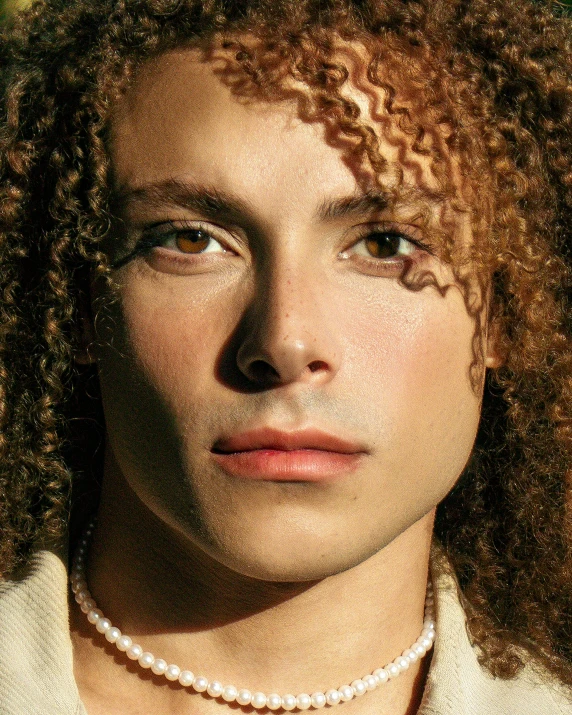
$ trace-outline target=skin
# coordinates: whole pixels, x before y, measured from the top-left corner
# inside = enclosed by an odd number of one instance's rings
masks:
[[[123,224],[111,247],[112,260],[118,260],[116,301],[98,316],[90,354],[98,361],[108,434],[102,501],[87,575],[91,590],[104,612],[147,650],[178,664],[237,685],[270,692],[308,692],[345,683],[393,659],[414,641],[421,628],[434,509],[455,483],[470,454],[479,420],[480,395],[468,379],[475,326],[459,289],[410,291],[399,280],[405,266],[432,271],[442,285],[452,283],[452,273],[435,255],[402,238],[399,255],[379,260],[364,239],[372,230],[401,232],[415,242],[424,240],[412,206],[400,205],[390,211],[368,204],[332,218],[319,210],[364,192],[338,149],[326,143],[321,125],[301,122],[291,104],[240,103],[191,49],[167,54],[144,67],[117,107],[112,122],[111,155]],[[242,479],[224,472],[213,457],[213,445],[231,433],[266,426],[289,432],[310,426],[360,444],[359,460],[347,473],[321,482]],[[89,713],[228,713],[227,707],[146,675],[137,678],[116,663],[74,609],[72,632],[77,682]],[[417,711],[427,659],[383,688],[344,705],[344,712],[403,715]],[[148,191],[150,186],[175,179],[189,191],[215,190],[240,201],[240,213],[214,215]],[[218,240],[203,254],[185,254],[167,222],[180,228],[198,225]],[[404,180],[415,187],[432,185],[427,160],[409,157]],[[142,235],[157,223],[165,233],[163,245],[137,253]],[[394,142],[380,135],[380,151],[393,167],[400,157]],[[366,111],[368,103],[355,87],[349,90]],[[460,221],[457,230],[469,241],[467,230]]]

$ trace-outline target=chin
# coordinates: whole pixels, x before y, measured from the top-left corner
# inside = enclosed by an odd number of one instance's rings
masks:
[[[198,545],[214,560],[225,567],[243,576],[263,581],[300,583],[320,580],[344,572],[361,564],[387,545],[392,539],[388,536],[377,534],[375,538],[345,536],[337,529],[328,530],[324,529],[319,533],[314,530],[300,528],[294,529],[272,522],[266,530],[261,523],[252,528],[225,529],[221,532],[215,529],[201,529],[202,537]]]

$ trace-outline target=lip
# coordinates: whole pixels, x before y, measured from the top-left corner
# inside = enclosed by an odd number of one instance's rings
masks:
[[[214,460],[227,474],[246,479],[268,481],[313,482],[325,482],[334,480],[354,471],[367,451],[364,446],[318,429],[306,429],[288,432],[270,428],[262,428],[235,434],[216,441],[211,452]]]

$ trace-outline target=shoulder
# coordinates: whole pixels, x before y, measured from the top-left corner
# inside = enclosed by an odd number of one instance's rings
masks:
[[[28,715],[33,712],[41,712],[46,715],[79,715],[83,713],[73,675],[73,659],[68,620],[67,581],[67,569],[61,557],[51,551],[43,550],[35,553],[28,567],[13,578],[0,583],[0,712],[10,715]]]
[[[465,614],[459,594],[458,585],[450,567],[437,556],[432,570],[436,600],[436,626],[437,636],[426,688],[419,715],[508,715],[572,715],[572,692],[544,671],[529,664],[513,679],[495,678],[479,664],[479,649],[472,645],[468,634]]]

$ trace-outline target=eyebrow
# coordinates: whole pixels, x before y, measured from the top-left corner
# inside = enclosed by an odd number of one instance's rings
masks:
[[[175,179],[169,179],[161,182],[151,183],[135,188],[125,188],[118,191],[115,198],[114,207],[120,214],[124,213],[127,209],[141,207],[158,209],[176,206],[197,212],[206,218],[226,220],[235,223],[244,223],[245,218],[254,216],[255,210],[250,204],[233,194],[211,187]],[[389,194],[380,189],[372,189],[364,192],[358,191],[352,195],[336,199],[324,199],[319,206],[316,215],[319,221],[330,221],[350,217],[367,215],[381,212],[389,206]]]
[[[390,205],[390,201],[388,193],[378,190],[368,190],[368,191],[351,196],[323,202],[318,211],[319,218],[324,221],[333,220],[384,211]]]

